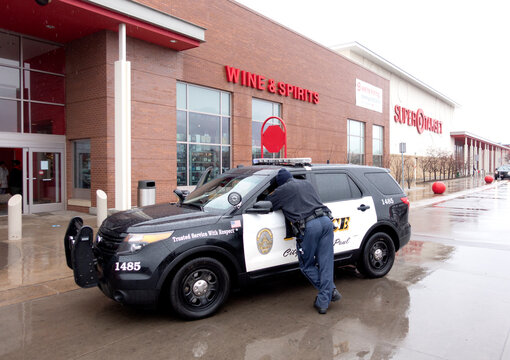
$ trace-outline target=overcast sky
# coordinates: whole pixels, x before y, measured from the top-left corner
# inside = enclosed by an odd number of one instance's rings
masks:
[[[413,1],[406,0],[236,0],[244,5],[301,34],[325,46],[332,46],[356,41],[390,62],[459,104],[455,116],[454,131],[467,131],[492,141],[510,144],[510,118],[509,114],[510,94],[510,18],[509,4],[501,0],[472,1],[444,0]]]

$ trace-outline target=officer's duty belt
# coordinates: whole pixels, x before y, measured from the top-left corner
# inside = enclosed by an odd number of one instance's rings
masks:
[[[304,219],[303,220],[305,224],[309,221],[314,219],[317,218],[324,216],[329,216],[328,213],[330,212],[323,212],[323,213],[318,215],[314,213],[314,214],[311,215]]]

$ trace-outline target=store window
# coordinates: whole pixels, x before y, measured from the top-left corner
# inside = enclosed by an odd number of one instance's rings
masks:
[[[62,46],[32,39],[19,35],[0,31],[0,112],[2,116],[0,131],[65,135],[65,79],[64,74],[65,52]]]
[[[373,145],[373,166],[383,167],[383,128],[382,126],[374,125],[373,128],[373,137],[372,141]]]
[[[361,165],[365,164],[365,123],[353,120],[348,120],[348,130],[347,134],[348,140],[348,163]]]
[[[21,109],[20,111],[21,102],[14,100],[8,100],[0,98],[0,112],[1,116],[0,127],[0,132],[21,132]],[[2,77],[0,68],[0,70],[0,80]],[[0,83],[0,89],[2,86]]]
[[[80,140],[73,141],[73,154],[74,162],[73,166],[74,178],[74,185],[73,198],[90,199],[91,177],[91,169],[90,156],[91,150],[89,138],[88,139]]]
[[[253,98],[252,101],[252,158],[261,158],[261,129],[263,124],[266,119],[272,116],[277,116],[281,118],[281,105],[282,104]],[[282,150],[278,153],[271,153],[264,149],[264,157],[271,157],[275,158],[282,157]],[[281,123],[276,119],[272,119],[264,126],[266,128],[271,125],[278,125]]]
[[[230,125],[231,119],[230,93],[204,87],[178,82],[177,87],[177,186],[191,186],[196,185],[203,171],[212,165],[213,169],[213,177],[230,169],[231,153]]]

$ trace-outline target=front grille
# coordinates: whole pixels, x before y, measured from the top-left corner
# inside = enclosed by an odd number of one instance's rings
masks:
[[[120,234],[114,231],[102,228],[100,228],[98,232],[98,236],[102,239],[98,242],[96,242],[96,246],[98,250],[107,254],[114,254],[118,248],[120,243],[124,240],[125,234]]]

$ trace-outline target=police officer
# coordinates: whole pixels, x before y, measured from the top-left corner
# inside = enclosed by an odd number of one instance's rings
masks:
[[[340,300],[341,296],[333,283],[333,237],[333,225],[328,215],[330,211],[320,200],[316,191],[309,181],[294,179],[287,169],[281,168],[276,177],[276,182],[278,186],[275,191],[268,196],[267,200],[271,201],[274,211],[281,209],[285,217],[295,229],[298,257],[301,270],[315,288],[319,291],[313,306],[318,310],[319,314],[325,314],[330,302]]]

